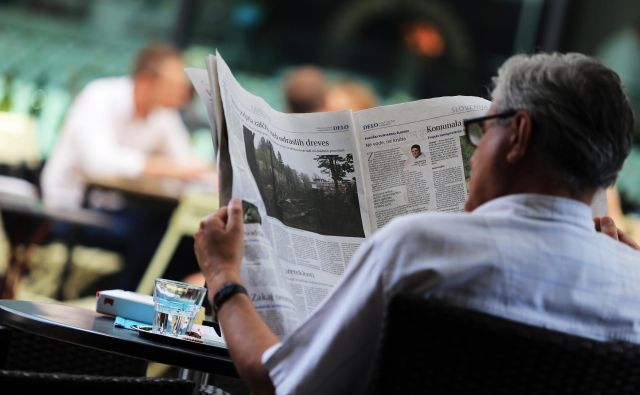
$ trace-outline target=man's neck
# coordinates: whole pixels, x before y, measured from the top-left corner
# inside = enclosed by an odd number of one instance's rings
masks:
[[[513,178],[509,188],[508,194],[524,194],[522,193],[556,196],[576,200],[591,206],[595,191],[583,192],[577,193],[567,187],[565,183],[558,181],[558,177],[546,166],[541,166],[534,169],[532,167],[518,176]]]

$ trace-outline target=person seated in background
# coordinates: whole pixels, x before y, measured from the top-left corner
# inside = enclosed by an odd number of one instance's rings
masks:
[[[70,107],[57,142],[44,167],[41,183],[44,202],[46,206],[67,207],[79,207],[82,203],[85,190],[84,175],[137,177],[143,174],[184,178],[193,178],[212,171],[210,167],[199,162],[192,149],[189,135],[178,111],[190,98],[190,86],[184,72],[184,65],[180,53],[172,47],[161,44],[154,44],[141,50],[137,57],[131,77],[113,77],[98,79],[88,84],[79,94]]]
[[[375,93],[366,85],[357,81],[344,81],[330,85],[327,89],[323,111],[336,111],[349,109],[353,111],[357,111],[377,106],[377,99]]]
[[[124,260],[124,269],[109,279],[96,285],[97,289],[115,288],[134,289],[152,256],[166,226],[170,211],[166,208],[138,204],[132,207],[119,195],[109,194],[86,196],[85,176],[118,176],[134,178],[142,176],[152,176],[191,179],[213,173],[213,167],[198,160],[192,147],[190,137],[178,110],[191,99],[190,84],[185,75],[182,57],[178,50],[165,44],[150,44],[138,53],[131,76],[101,78],[89,83],[77,96],[70,107],[55,146],[44,167],[41,182],[44,204],[49,207],[78,208],[86,202],[89,208],[108,212],[113,217],[113,228],[107,231],[96,229],[84,229],[73,241],[79,244],[119,252]],[[54,228],[52,239],[66,239],[71,236],[68,225],[58,223]],[[197,270],[194,256],[191,270]],[[89,288],[88,294],[96,291]]]
[[[305,65],[296,67],[285,76],[283,87],[283,91],[286,107],[285,111],[291,113],[305,113],[322,111],[325,104],[326,87],[327,87],[323,70],[318,67],[310,65]]]
[[[597,190],[612,184],[630,150],[634,116],[616,73],[584,54],[553,54],[511,56],[500,68],[493,81],[492,102],[486,117],[465,121],[468,142],[477,147],[471,159],[471,187],[465,206],[467,213],[419,213],[396,218],[372,236],[357,250],[340,282],[313,314],[285,339],[279,340],[261,319],[247,295],[234,285],[243,283],[239,269],[243,256],[243,230],[241,201],[237,198],[203,220],[195,238],[195,251],[208,286],[210,303],[218,293],[233,290],[217,308],[217,317],[222,326],[231,356],[241,377],[247,382],[253,393],[364,393],[371,378],[387,301],[398,293],[419,295],[533,325],[604,341],[621,340],[640,344],[640,253],[635,245],[616,229],[608,217],[593,219],[590,204]]]

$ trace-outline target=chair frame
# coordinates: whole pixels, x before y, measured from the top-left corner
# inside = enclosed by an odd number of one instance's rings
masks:
[[[153,288],[155,279],[162,276],[166,271],[171,259],[181,240],[185,236],[191,237],[197,232],[201,219],[216,209],[219,205],[217,194],[208,194],[197,192],[187,192],[181,197],[180,202],[173,212],[166,231],[142,277],[136,289],[136,292],[149,295],[153,294]]]
[[[148,395],[193,395],[196,385],[194,381],[175,378],[153,377],[104,376],[98,375],[40,372],[0,369],[0,386],[4,388],[18,388],[21,395],[57,393],[64,394],[81,394],[102,395],[125,394]]]
[[[454,395],[459,394],[579,394],[584,395],[607,394],[640,394],[640,345],[621,342],[601,342],[505,319],[479,312],[413,296],[398,295],[389,302],[370,393],[393,393],[404,394],[421,393]]]

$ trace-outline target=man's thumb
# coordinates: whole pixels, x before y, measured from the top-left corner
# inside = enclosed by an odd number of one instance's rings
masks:
[[[228,207],[228,216],[227,229],[234,229],[241,228],[243,224],[243,219],[242,202],[240,198],[235,197],[230,200]]]

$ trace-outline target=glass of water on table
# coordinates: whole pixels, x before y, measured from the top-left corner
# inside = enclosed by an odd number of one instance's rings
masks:
[[[172,336],[178,336],[187,334],[191,329],[195,318],[201,307],[207,291],[205,287],[193,285],[179,281],[157,278],[155,281],[153,296],[155,313],[154,317],[153,330],[156,333]]]

